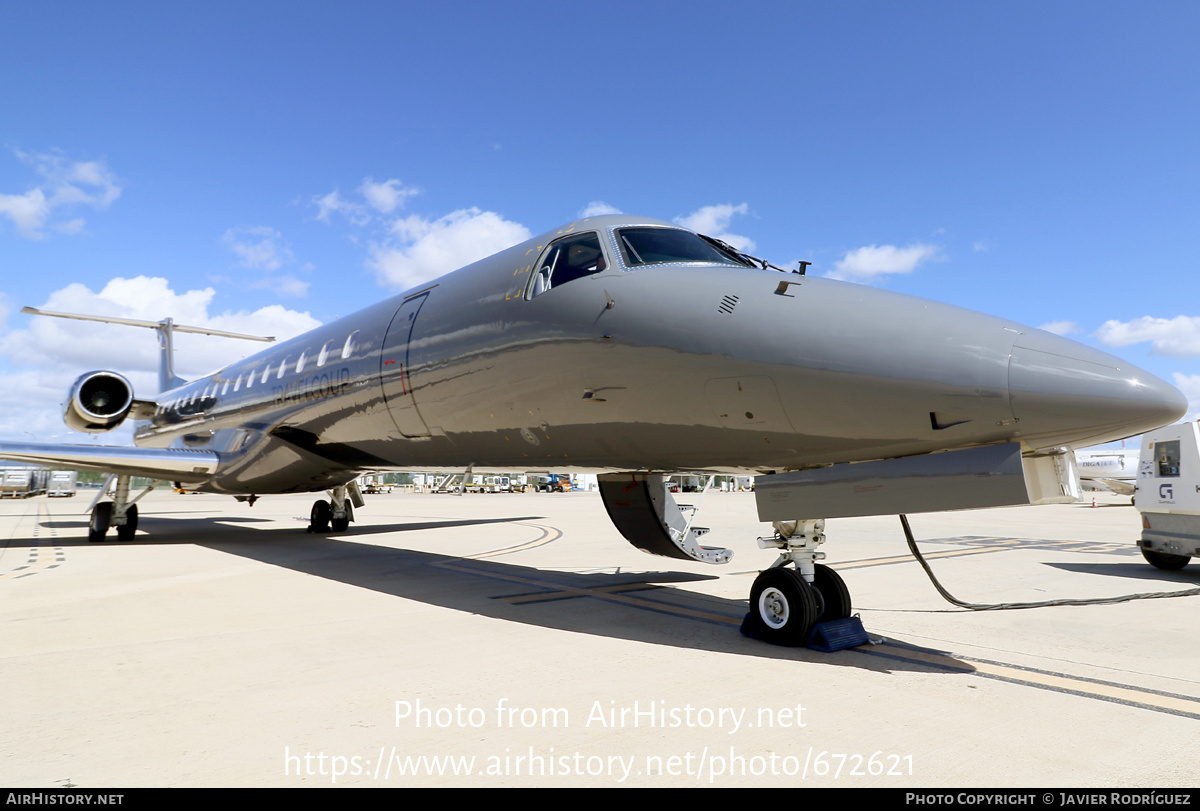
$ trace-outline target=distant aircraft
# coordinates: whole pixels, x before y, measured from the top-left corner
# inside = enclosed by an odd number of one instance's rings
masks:
[[[1100,490],[1128,496],[1134,495],[1138,473],[1139,449],[1108,449],[1106,450],[1082,450],[1075,453],[1078,472],[1082,486],[1086,489]]]
[[[102,541],[111,526],[124,541],[136,532],[137,514],[128,479],[141,475],[251,501],[265,494],[329,491],[311,507],[310,531],[345,531],[362,501],[354,482],[363,470],[597,470],[600,496],[617,530],[636,547],[663,556],[724,564],[731,552],[707,545],[664,486],[663,474],[686,471],[754,476],[759,520],[774,522],[775,534],[758,542],[781,553],[751,587],[749,621],[764,640],[803,645],[814,622],[850,616],[850,596],[840,577],[823,563],[824,519],[1074,499],[1078,488],[1070,447],[1092,445],[1143,432],[1182,417],[1187,403],[1173,386],[1117,358],[1047,332],[959,308],[874,288],[784,271],[671,223],[625,215],[579,220],[189,382],[174,381],[168,340],[164,340],[160,394],[137,400],[127,379],[111,371],[85,373],[70,389],[64,420],[75,430],[104,432],[133,417],[137,448],[0,443],[0,457],[116,474],[115,498],[94,506],[88,538]]]

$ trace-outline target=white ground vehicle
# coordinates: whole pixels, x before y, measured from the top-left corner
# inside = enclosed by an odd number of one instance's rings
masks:
[[[1185,567],[1192,556],[1200,556],[1200,426],[1195,422],[1172,425],[1143,434],[1134,505],[1142,515],[1143,531],[1139,545],[1146,560],[1158,568],[1176,570]]]

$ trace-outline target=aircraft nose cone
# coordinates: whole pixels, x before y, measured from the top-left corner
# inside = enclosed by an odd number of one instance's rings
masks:
[[[1014,342],[1009,364],[1010,402],[1022,439],[1035,448],[1067,444],[1096,444],[1133,435],[1177,421],[1185,414],[1188,404],[1181,392],[1165,381],[1125,361],[1065,338],[1040,331],[1023,335]]]

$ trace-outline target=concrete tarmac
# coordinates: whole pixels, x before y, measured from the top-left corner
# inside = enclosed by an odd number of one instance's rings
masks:
[[[896,517],[830,520],[825,560],[842,574],[874,644],[835,653],[773,647],[738,634],[753,576],[775,558],[754,541],[770,529],[757,521],[751,494],[710,493],[697,521],[736,556],[724,568],[656,558],[630,547],[612,528],[597,494],[374,495],[345,534],[311,535],[304,530],[313,496],[265,497],[252,507],[225,497],[157,492],[142,500],[140,530],[131,542],[86,542],[88,494],[0,502],[0,785],[37,787],[244,786],[495,786],[1196,787],[1200,777],[1194,746],[1200,724],[1200,596],[979,613],[956,608],[941,598],[909,553]],[[992,604],[1169,592],[1200,587],[1200,562],[1174,574],[1151,568],[1136,550],[1140,518],[1124,497],[1090,494],[1087,504],[912,515],[914,535],[945,588],[964,601]]]

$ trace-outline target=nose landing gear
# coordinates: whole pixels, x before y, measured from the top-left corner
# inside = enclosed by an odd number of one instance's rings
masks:
[[[833,569],[815,562],[825,557],[817,548],[825,540],[823,519],[775,523],[776,533],[772,538],[758,538],[760,548],[777,547],[781,552],[780,557],[772,567],[760,573],[755,580],[750,593],[750,611],[743,625],[743,632],[774,644],[792,647],[806,645],[815,623],[848,618],[851,611],[850,595],[843,580]],[[786,568],[790,564],[796,568]]]

